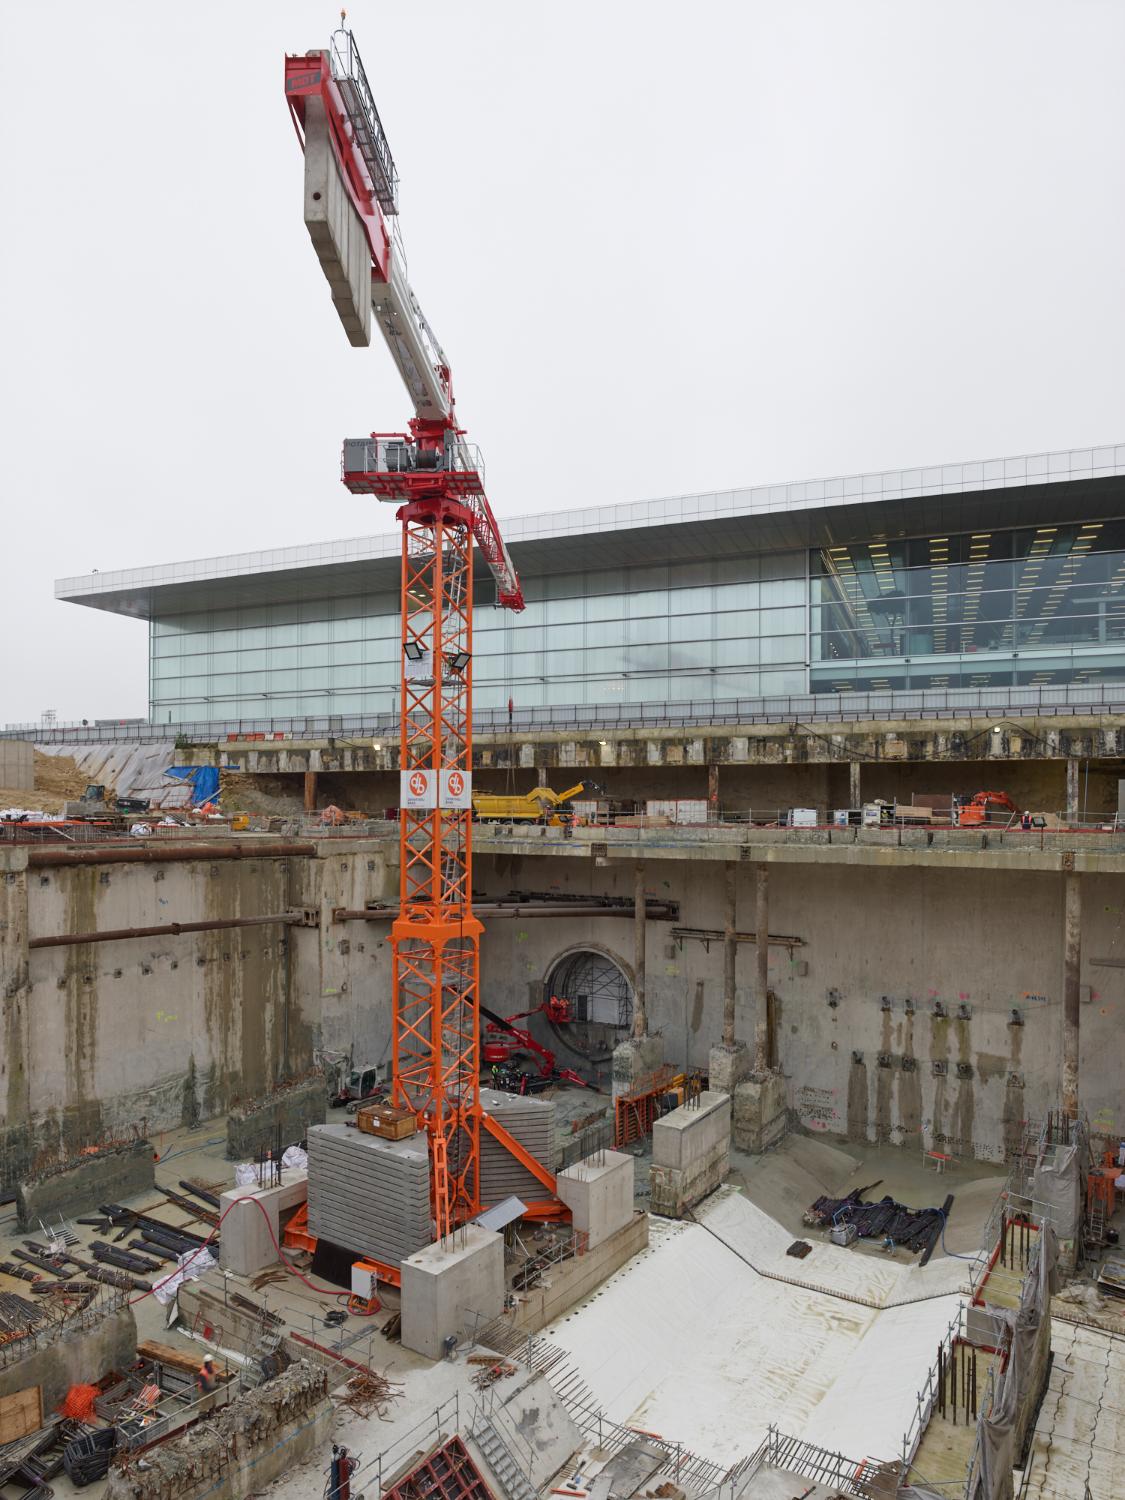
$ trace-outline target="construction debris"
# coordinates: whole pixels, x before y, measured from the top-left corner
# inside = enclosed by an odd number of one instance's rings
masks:
[[[361,1370],[350,1377],[337,1399],[340,1405],[347,1407],[357,1415],[366,1418],[373,1414],[386,1421],[384,1414],[390,1401],[401,1398],[402,1384],[390,1382],[385,1376],[368,1370]]]
[[[907,1249],[913,1253],[922,1253],[931,1247],[941,1232],[948,1209],[930,1208],[915,1210],[898,1203],[888,1196],[874,1203],[865,1203],[862,1196],[880,1185],[875,1183],[867,1187],[857,1188],[843,1198],[819,1197],[806,1212],[803,1219],[807,1225],[833,1229],[852,1228],[855,1238],[875,1238]]]
[[[488,1366],[479,1371],[473,1378],[472,1383],[476,1389],[483,1390],[501,1380],[517,1373],[517,1367],[512,1363],[505,1361],[496,1361],[494,1357],[478,1357],[470,1359],[469,1363],[482,1363]]]

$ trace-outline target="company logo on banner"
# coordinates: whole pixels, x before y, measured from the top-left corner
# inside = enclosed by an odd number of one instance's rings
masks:
[[[471,774],[458,769],[441,771],[440,807],[447,809],[467,810],[471,808]]]
[[[405,810],[427,810],[435,808],[437,787],[436,774],[431,770],[416,769],[400,772],[400,807]]]

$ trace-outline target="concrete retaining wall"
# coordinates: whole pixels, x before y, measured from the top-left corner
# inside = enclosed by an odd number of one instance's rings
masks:
[[[152,1146],[147,1140],[76,1160],[72,1166],[45,1176],[19,1182],[16,1187],[17,1226],[21,1232],[37,1230],[41,1219],[49,1226],[60,1215],[70,1218],[106,1203],[117,1203],[154,1188],[154,1163]]]
[[[137,1330],[134,1315],[130,1307],[126,1306],[88,1327],[77,1327],[42,1345],[26,1357],[0,1370],[0,1398],[26,1387],[41,1386],[44,1414],[52,1411],[62,1400],[71,1385],[95,1383],[110,1371],[124,1372],[136,1359]]]
[[[384,840],[325,841],[316,857],[255,858],[253,843],[240,860],[29,868],[24,847],[0,848],[0,1192],[12,1189],[38,1158],[69,1155],[95,1142],[127,1135],[142,1120],[152,1133],[224,1114],[238,1101],[260,1097],[281,1079],[309,1071],[317,1047],[346,1053],[354,1045],[356,1062],[375,1062],[390,1054],[390,960],[388,924],[333,923],[333,907],[360,908],[397,890],[397,871]],[[28,936],[287,912],[309,911],[313,925],[271,925],[28,951]]]
[[[170,1493],[187,1500],[204,1495],[232,1500],[259,1493],[281,1474],[299,1465],[306,1456],[323,1448],[335,1423],[335,1412],[328,1398],[328,1378],[323,1370],[304,1360],[257,1389],[240,1396],[186,1433],[181,1439],[152,1447],[145,1454],[145,1467],[126,1474],[112,1469],[105,1490],[106,1500],[161,1500]]]
[[[260,1149],[273,1147],[279,1133],[283,1147],[305,1140],[309,1125],[325,1123],[327,1115],[326,1085],[322,1075],[316,1074],[310,1079],[282,1088],[231,1113],[227,1121],[227,1159],[243,1162],[252,1160]]]
[[[963,1157],[1000,1162],[1017,1141],[1022,1119],[1041,1117],[1058,1103],[1063,965],[1063,875],[1030,869],[980,870],[977,851],[927,852],[925,867],[904,866],[900,849],[864,851],[884,862],[857,867],[786,862],[793,849],[770,861],[770,932],[800,939],[799,946],[770,945],[768,979],[775,996],[777,1054],[796,1128],[829,1138],[887,1142],[915,1150],[924,1142]],[[1081,1093],[1094,1132],[1115,1137],[1125,1132],[1125,1107],[1119,1082],[1119,1020],[1125,1012],[1125,968],[1121,968],[1122,876],[1092,872],[1082,875]],[[705,1068],[722,1028],[723,944],[672,939],[671,923],[651,922],[647,931],[647,998],[650,1026],[663,1034],[667,1062]],[[503,1013],[540,1004],[543,981],[560,955],[582,946],[605,949],[632,972],[633,925],[618,918],[487,922],[480,949],[484,1002]],[[632,897],[632,863],[568,857],[487,859],[477,851],[474,878],[493,895],[515,889]],[[647,893],[680,902],[680,927],[723,928],[725,874],[719,861],[660,859],[646,860]],[[736,1032],[752,1040],[755,1014],[755,948],[751,942],[737,948]],[[739,928],[753,928],[755,865],[738,865],[737,918]],[[559,1043],[543,1029],[536,1033],[556,1049]],[[608,1090],[612,1080],[606,1063],[600,1082]]]

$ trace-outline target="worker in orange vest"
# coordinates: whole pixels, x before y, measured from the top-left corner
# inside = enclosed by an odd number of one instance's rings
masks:
[[[205,1355],[195,1377],[195,1383],[201,1396],[205,1396],[214,1392],[216,1388],[217,1379],[212,1356]]]

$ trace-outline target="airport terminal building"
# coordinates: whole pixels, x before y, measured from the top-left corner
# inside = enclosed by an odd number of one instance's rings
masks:
[[[528,604],[520,615],[496,608],[487,570],[478,571],[474,664],[475,711],[499,720],[511,698],[520,717],[573,709],[575,721],[612,709],[660,718],[663,706],[762,705],[811,697],[846,704],[856,694],[887,707],[966,702],[1104,701],[1106,684],[1125,683],[1125,443],[1097,448],[759,487],[501,520]],[[147,620],[149,635],[149,715],[153,727],[262,721],[376,721],[396,713],[399,672],[399,538],[391,534],[67,578],[56,582],[57,599]]]

